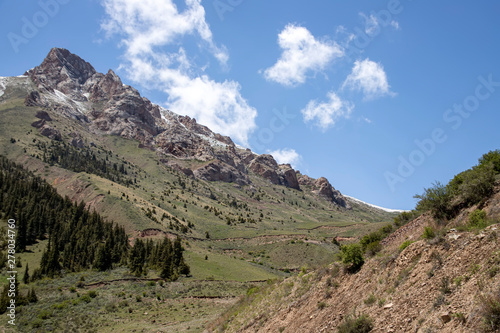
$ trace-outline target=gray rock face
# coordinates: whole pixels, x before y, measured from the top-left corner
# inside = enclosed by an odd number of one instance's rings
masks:
[[[250,184],[248,177],[233,167],[220,161],[215,161],[208,164],[193,171],[195,177],[206,180],[211,181],[215,181],[232,182],[236,183],[240,185],[246,185]]]
[[[289,164],[279,165],[275,160],[272,155],[266,154],[262,154],[254,158],[250,163],[248,167],[251,171],[268,180],[273,184],[278,185],[282,185],[299,190],[301,189],[297,180],[295,170],[293,170]]]
[[[335,190],[333,186],[329,182],[326,178],[320,177],[314,182],[314,186],[317,190],[318,194],[328,200],[337,204],[342,207],[350,209],[351,207],[347,201],[342,195],[339,191]]]
[[[351,209],[352,207],[342,194],[332,186],[329,182],[325,177],[321,177],[317,179],[312,178],[306,175],[301,175],[299,172],[297,177],[299,185],[308,186],[312,188],[312,192],[323,198],[340,206],[347,209]]]
[[[38,111],[35,116],[37,118],[47,121],[52,121],[52,119],[49,114],[45,111]]]
[[[46,124],[45,124],[39,128],[40,134],[54,140],[58,141],[62,141],[62,136],[60,132],[56,129]]]
[[[89,63],[84,61],[79,57],[69,52],[68,50],[59,48],[53,48],[49,53],[40,66],[38,66],[26,73],[38,87],[50,91],[58,90],[69,96],[76,101],[82,101],[87,100],[81,94],[77,93],[82,85],[91,77],[96,73],[95,69]]]
[[[250,163],[248,167],[251,171],[260,176],[270,181],[272,184],[279,185],[280,181],[277,171],[278,169],[278,164],[272,156],[268,154],[262,154],[254,158]]]
[[[288,164],[282,164],[284,165],[280,165],[279,173],[282,180],[282,185],[299,190],[300,190],[300,186],[296,176],[296,173],[294,169]]]

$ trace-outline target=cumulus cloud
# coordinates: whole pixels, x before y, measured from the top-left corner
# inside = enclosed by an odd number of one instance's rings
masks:
[[[292,24],[288,24],[285,28],[278,36],[278,43],[283,52],[277,62],[271,67],[264,70],[263,75],[267,80],[276,82],[286,86],[295,86],[304,83],[309,72],[319,72],[325,69],[329,62],[344,55],[343,49],[337,44],[333,42],[323,41],[317,40],[306,28]]]
[[[394,95],[394,93],[390,91],[390,87],[387,80],[387,76],[381,64],[371,61],[368,58],[362,61],[356,61],[351,72],[344,82],[342,88],[348,88],[362,91],[365,99],[372,99],[386,95]]]
[[[287,148],[283,148],[285,149],[280,149],[273,151],[268,151],[268,153],[272,155],[278,163],[279,164],[291,164],[293,168],[297,168],[297,165],[300,163],[301,159],[301,155],[300,155],[293,149]]]
[[[325,130],[333,126],[340,118],[348,118],[354,106],[349,102],[342,100],[335,92],[329,92],[327,96],[328,100],[325,102],[319,102],[315,100],[310,101],[301,112],[305,122],[312,122],[321,129]]]
[[[183,12],[179,12],[173,0],[101,0],[108,17],[101,27],[109,34],[119,34],[124,36],[122,43],[126,46],[127,52],[130,56],[137,56],[154,52],[153,47],[170,44],[183,35],[196,33],[206,44],[208,48],[221,63],[225,64],[229,58],[225,47],[219,47],[214,43],[212,33],[205,19],[205,11],[199,0],[185,0],[186,8]]]
[[[172,0],[101,0],[107,16],[102,25],[103,30],[110,36],[118,35],[122,38],[120,44],[124,49],[125,63],[120,66],[125,71],[130,79],[144,86],[163,90],[169,95],[165,105],[172,111],[194,117],[201,123],[208,126],[215,131],[230,136],[239,143],[248,146],[248,136],[256,128],[255,121],[258,112],[240,94],[241,85],[237,82],[233,81],[216,82],[205,75],[196,75],[203,70],[193,64],[183,48],[173,51],[166,48],[178,44],[185,35],[194,35],[222,66],[226,66],[229,56],[225,47],[216,44],[209,26],[205,19],[205,11],[200,0],[185,0],[185,9],[181,12]]]

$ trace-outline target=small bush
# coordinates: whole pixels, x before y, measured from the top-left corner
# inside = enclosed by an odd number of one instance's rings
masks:
[[[376,302],[376,298],[375,295],[371,294],[370,295],[366,300],[365,298],[364,303],[367,305],[371,305],[375,303]]]
[[[464,176],[464,181],[460,187],[461,197],[467,205],[472,205],[478,203],[491,195],[494,189],[495,177],[495,173],[492,164],[487,164],[485,165],[481,165],[471,168]]]
[[[456,313],[453,313],[452,316],[457,319],[460,323],[465,324],[466,320],[466,318],[464,314],[460,312]]]
[[[447,277],[443,277],[441,281],[441,284],[439,290],[444,294],[450,294],[451,292],[450,284],[449,282],[449,278]]]
[[[328,306],[327,305],[325,302],[318,302],[318,309],[322,310],[323,309]]]
[[[116,305],[112,303],[107,303],[109,304],[106,304],[105,308],[106,312],[110,313],[118,311],[117,310],[117,309]]]
[[[444,185],[439,182],[435,182],[432,187],[424,190],[424,194],[420,195],[415,195],[414,198],[419,199],[416,207],[418,211],[431,211],[433,215],[436,219],[445,219],[451,216],[450,203],[452,196],[447,186]]]
[[[485,331],[497,332],[500,328],[500,292],[497,292],[497,294],[481,295],[479,299],[481,303],[481,313],[483,320]]]
[[[369,243],[366,248],[366,254],[370,256],[373,256],[382,250],[382,247],[379,241],[377,241],[375,242]]]
[[[422,236],[422,238],[429,240],[435,237],[435,233],[433,228],[429,226],[428,226],[424,228],[424,232]]]
[[[50,319],[48,318],[52,317],[52,312],[51,312],[47,310],[43,310],[38,314],[38,318],[43,320]]]
[[[444,304],[445,304],[445,296],[443,294],[439,294],[436,299],[433,305],[433,306],[435,309],[439,307]]]
[[[382,233],[378,231],[374,232],[372,232],[362,237],[359,243],[362,247],[363,251],[365,251],[367,249],[368,245],[372,243],[378,242],[383,239],[382,234]]]
[[[397,227],[399,227],[406,224],[407,223],[418,215],[416,211],[412,211],[408,212],[403,212],[398,215],[399,216],[394,217],[394,225]]]
[[[31,321],[31,324],[34,329],[35,328],[39,328],[43,326],[43,320],[39,318],[36,318]]]
[[[470,229],[483,229],[488,226],[488,222],[486,216],[486,212],[480,209],[475,210],[469,214],[468,222],[467,223]]]
[[[364,263],[363,252],[361,245],[357,243],[352,243],[354,244],[349,244],[342,246],[341,251],[341,257],[342,261],[346,266],[347,270],[351,272],[355,272],[359,270]]]
[[[347,317],[338,327],[338,333],[366,333],[370,332],[373,328],[373,320],[366,315],[362,314],[362,315],[356,317],[352,316]]]
[[[405,241],[401,244],[399,248],[400,250],[401,251],[402,251],[408,247],[409,245],[413,243],[413,241],[407,240]]]
[[[495,266],[493,267],[488,270],[488,274],[490,278],[491,278],[495,277],[499,270],[499,267],[497,266]]]
[[[82,296],[81,295],[80,300],[86,303],[90,303],[91,301],[91,297],[87,294],[86,294]]]

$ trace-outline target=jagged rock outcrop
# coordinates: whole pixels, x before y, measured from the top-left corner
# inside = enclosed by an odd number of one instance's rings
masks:
[[[38,111],[35,115],[35,117],[46,121],[52,121],[52,119],[48,113],[44,111]]]
[[[60,112],[78,120],[90,123],[91,129],[104,134],[118,135],[139,140],[142,144],[148,142],[161,131],[159,124],[161,120],[160,107],[141,97],[138,91],[131,87],[123,84],[118,76],[111,69],[106,75],[99,73],[86,61],[64,49],[53,48],[41,64],[25,73],[35,84],[38,90],[30,92],[25,101],[25,105],[46,107]]]
[[[326,178],[320,176],[314,183],[314,187],[317,194],[332,202],[333,202],[344,208],[351,208],[350,204],[347,201],[342,195],[342,194],[333,187]]]
[[[307,186],[312,188],[312,192],[325,199],[347,209],[351,209],[352,208],[350,204],[342,194],[331,185],[329,181],[325,177],[321,177],[317,179],[312,178],[306,175],[303,175],[297,172],[297,180],[300,185]]]
[[[292,168],[290,164],[283,164],[279,166],[279,173],[282,180],[282,185],[299,190],[300,190],[300,186],[296,176],[296,171]]]
[[[58,141],[62,141],[62,136],[59,130],[56,129],[46,124],[45,124],[39,128],[40,134],[54,140]]]
[[[27,106],[46,106],[42,100],[39,92],[35,90],[36,91],[31,91],[25,99],[24,104]]]
[[[27,74],[42,92],[53,92],[57,90],[77,101],[85,101],[87,97],[79,92],[81,88],[89,78],[96,74],[96,72],[92,65],[65,49],[59,48],[53,48],[49,53],[40,66],[38,66],[25,73],[26,76]]]
[[[32,123],[31,122],[31,126],[36,128],[39,129],[43,126],[44,126],[46,122],[44,119],[40,119],[36,121]]]
[[[278,175],[276,171],[278,168],[278,164],[272,156],[268,154],[259,155],[252,160],[249,165],[249,169],[256,174],[268,180],[273,184],[279,185],[279,179]]]
[[[83,148],[85,144],[80,134],[76,132],[72,132],[71,134],[70,132],[70,137],[72,137],[71,144],[73,146],[77,148]]]
[[[206,165],[196,169],[193,172],[196,177],[204,180],[211,181],[215,181],[232,182],[236,183],[240,185],[248,185],[250,182],[247,176],[239,171],[233,167],[220,161],[215,161],[209,163]]]
[[[272,155],[267,154],[263,154],[255,157],[250,163],[248,167],[251,171],[268,180],[273,184],[278,185],[282,185],[299,190],[300,190],[300,187],[296,177],[295,171],[289,164],[279,165],[278,164]]]

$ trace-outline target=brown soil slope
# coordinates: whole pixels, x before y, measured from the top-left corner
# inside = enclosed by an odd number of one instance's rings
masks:
[[[439,236],[431,240],[420,239],[424,227],[435,222],[428,215],[424,215],[406,225],[387,239],[384,250],[375,257],[368,260],[357,274],[347,274],[336,264],[324,269],[293,277],[272,285],[263,291],[242,300],[239,306],[214,323],[208,331],[243,332],[334,332],[347,316],[365,314],[373,320],[374,325],[373,332],[484,332],[484,299],[496,295],[500,297],[500,224],[495,224],[476,232],[457,232],[453,227],[465,223],[469,212],[478,207],[471,207],[449,223]],[[497,187],[496,193],[483,207],[491,220],[499,221],[500,194]],[[416,241],[402,251],[398,247],[407,239]]]

